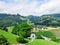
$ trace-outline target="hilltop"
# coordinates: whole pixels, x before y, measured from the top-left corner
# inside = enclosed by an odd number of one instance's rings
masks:
[[[27,16],[22,16],[19,14],[0,14],[0,26],[4,26],[3,25],[8,27],[9,26],[14,26],[21,23],[25,22],[32,23],[35,25],[39,25],[40,27],[40,25],[45,26],[52,26],[52,25],[56,26],[60,26],[59,22],[60,24],[60,14],[48,14],[40,16],[35,16],[31,15]]]
[[[0,26],[4,26],[3,25],[8,27],[9,26],[13,26],[19,24],[23,22],[26,22],[26,19],[22,16],[19,14],[0,14]]]

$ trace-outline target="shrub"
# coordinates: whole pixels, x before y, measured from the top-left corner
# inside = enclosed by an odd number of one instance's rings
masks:
[[[29,42],[22,37],[24,36],[19,36],[21,37],[17,38],[17,41],[20,43],[25,43]]]
[[[46,36],[47,37],[52,39],[50,40],[56,41],[56,36],[52,33],[49,31],[41,31],[42,35]]]
[[[4,36],[0,35],[0,45],[10,45],[6,38]]]
[[[40,30],[40,31],[35,33],[37,37],[37,39],[42,39],[41,35],[45,36],[46,37],[51,38],[51,40],[56,41],[57,41],[56,36],[52,33],[48,31],[46,31]]]
[[[37,38],[38,39],[42,39],[41,35],[42,34],[38,32],[34,32]]]
[[[8,32],[8,31],[7,27],[3,26],[1,27],[0,28],[1,29],[5,31]]]

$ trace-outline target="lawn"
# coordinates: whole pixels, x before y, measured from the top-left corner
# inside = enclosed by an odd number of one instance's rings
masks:
[[[60,44],[56,43],[58,42],[48,41],[40,39],[35,39],[32,43],[28,43],[25,45],[60,45]]]
[[[18,36],[13,34],[2,30],[0,30],[0,35],[2,35],[6,37],[8,41],[12,44],[14,44],[18,43],[16,40],[16,38],[20,37]]]

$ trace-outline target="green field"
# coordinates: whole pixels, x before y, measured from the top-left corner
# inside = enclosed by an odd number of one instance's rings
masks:
[[[18,38],[18,36],[8,32],[1,30],[0,31],[0,35],[2,35],[7,38],[7,39],[11,44],[15,44],[19,42],[16,41],[16,38]]]
[[[60,44],[56,43],[58,42],[48,41],[40,39],[35,39],[33,42],[25,44],[28,45],[60,45]]]
[[[2,30],[0,30],[0,35],[2,35],[7,38],[8,41],[9,41],[9,43],[11,43],[11,44],[19,44],[16,39],[20,36],[15,35],[11,33],[14,26],[8,27],[8,32]],[[60,44],[57,43],[57,42],[53,42],[53,41],[46,41],[47,40],[35,39],[32,43],[28,43],[26,45],[60,45]],[[46,31],[51,31],[54,32],[54,34],[56,34],[56,32],[54,30],[56,30],[56,31],[60,30],[60,28],[48,28]],[[60,35],[60,32],[59,32]],[[52,30],[53,30],[53,31]],[[58,33],[58,32],[57,32]],[[57,34],[58,35],[58,34]],[[59,37],[60,37],[60,36]]]
[[[60,27],[45,27],[47,28],[43,30],[45,31],[49,31],[53,33],[56,37],[56,38],[60,39]],[[40,30],[33,30],[33,32],[35,32],[43,29],[38,29]]]
[[[11,33],[13,28],[15,27],[13,26],[9,27],[6,28],[8,28],[8,32]]]
[[[46,30],[51,32],[55,35],[57,39],[60,39],[60,27],[54,28],[52,27],[48,27]]]

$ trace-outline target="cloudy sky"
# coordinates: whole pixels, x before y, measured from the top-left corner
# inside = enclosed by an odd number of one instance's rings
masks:
[[[40,15],[53,13],[60,13],[60,0],[0,0],[0,13],[6,13],[17,14],[18,13],[25,16],[28,15],[37,15],[35,16]]]

